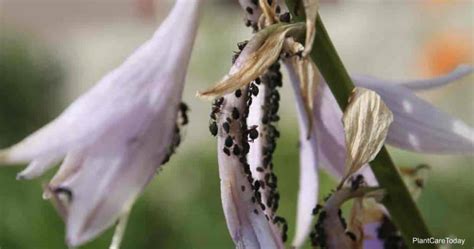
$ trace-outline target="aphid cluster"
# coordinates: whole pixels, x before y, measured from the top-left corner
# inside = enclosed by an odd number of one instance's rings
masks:
[[[173,140],[170,147],[168,152],[162,162],[162,164],[166,164],[170,159],[173,154],[175,153],[176,149],[180,144],[182,135],[181,132],[184,126],[188,124],[189,123],[189,119],[188,115],[189,107],[183,102],[181,102],[178,107],[178,115],[175,127],[173,136]]]
[[[286,242],[287,238],[288,224],[284,218],[274,215],[278,208],[278,204],[280,196],[277,190],[277,177],[272,171],[273,166],[272,161],[272,155],[276,147],[276,140],[280,135],[275,125],[279,118],[278,113],[280,96],[277,88],[282,86],[282,76],[279,63],[275,63],[266,73],[253,81],[247,86],[234,92],[232,97],[239,99],[245,104],[244,108],[230,107],[226,107],[225,111],[222,110],[226,97],[216,99],[213,103],[210,118],[209,130],[213,136],[220,135],[223,139],[223,145],[222,152],[228,156],[234,156],[238,157],[243,172],[246,176],[251,188],[249,191],[244,185],[240,186],[241,192],[252,191],[252,196],[250,201],[256,205],[253,211],[256,215],[264,214],[267,220],[277,225],[282,230],[282,240]],[[248,126],[247,121],[252,103],[254,98],[264,93],[259,89],[265,84],[265,91],[262,122],[263,126],[262,128],[263,134],[260,133],[257,125]],[[247,158],[251,144],[261,136],[265,141],[263,149],[264,154],[262,165],[255,169],[262,177],[257,177],[253,176]],[[247,41],[238,43],[239,51],[235,52],[232,58],[234,64],[242,50],[246,47]]]
[[[280,5],[277,4],[274,8],[275,13],[278,18],[281,22],[290,22],[291,18],[290,12],[286,12],[282,13],[282,9]],[[257,9],[261,8],[260,7],[259,4],[259,0],[251,0],[252,4],[246,7],[245,10],[247,13],[249,17],[251,17],[257,13]],[[253,21],[250,18],[245,20],[245,25],[248,27],[252,27],[254,31],[258,31],[259,27],[257,22]],[[268,4],[272,7],[274,0],[267,0]],[[253,19],[258,20],[258,17]]]
[[[377,230],[377,237],[384,242],[384,248],[387,249],[404,249],[408,248],[401,237],[399,232],[396,227],[386,215],[384,215],[382,219],[382,221],[381,225]]]
[[[331,228],[326,227],[326,219],[332,219],[332,217],[327,217],[329,216],[328,211],[324,210],[324,206],[317,204],[315,208],[314,208],[312,212],[313,216],[318,216],[317,221],[312,230],[310,234],[310,239],[313,248],[319,247],[320,249],[328,248],[327,237],[327,233],[326,229],[331,229]],[[356,240],[355,235],[351,232],[346,230],[347,228],[347,223],[344,217],[343,218],[342,210],[338,208],[337,211],[337,218],[342,226],[345,231],[346,229],[345,235],[349,237],[352,241]],[[323,199],[326,201],[331,197],[333,193],[332,193],[327,196]]]
[[[326,211],[322,210],[324,211],[319,212],[319,215],[316,224],[315,224],[313,229],[310,234],[310,238],[313,249],[314,248],[318,246],[322,248],[326,248],[327,244],[326,243],[326,236],[325,232],[324,223],[326,216]],[[319,210],[316,210],[318,211],[313,210],[313,214],[317,215]]]
[[[276,123],[279,119],[278,113],[280,96],[278,90],[278,88],[282,86],[282,77],[279,63],[277,62],[269,68],[269,69],[261,78],[261,80],[256,80],[254,87],[258,87],[258,85],[262,84],[266,87],[265,92],[263,110],[264,110],[261,122],[263,125],[262,129],[263,143],[262,153],[263,155],[262,166],[257,167],[257,171],[264,175],[261,185],[269,187],[265,190],[268,197],[265,204],[270,209],[272,214],[276,212],[279,206],[280,195],[277,189],[277,177],[273,171],[273,154],[276,148],[276,141],[280,134],[276,127]],[[256,138],[250,137],[251,140]],[[251,84],[249,88],[253,88]]]
[[[279,226],[282,232],[282,241],[285,243],[288,237],[287,233],[288,231],[288,224],[285,218],[284,218],[280,216],[275,216],[273,219],[273,223]]]

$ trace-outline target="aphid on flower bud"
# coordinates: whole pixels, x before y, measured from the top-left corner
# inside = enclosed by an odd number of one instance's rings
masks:
[[[229,133],[230,131],[230,124],[228,122],[224,122],[223,124],[223,128],[226,133]]]
[[[237,108],[234,107],[232,111],[232,118],[235,119],[239,119],[240,115],[240,113]]]
[[[253,24],[252,23],[251,21],[247,19],[245,22],[245,26],[248,27],[249,27]]]
[[[291,19],[291,16],[289,12],[285,12],[287,13],[284,13],[279,16],[279,20],[282,22],[289,23]]]
[[[248,153],[250,149],[250,145],[248,143],[244,143],[242,144],[243,148],[243,154],[247,154]]]
[[[233,144],[233,140],[231,136],[227,136],[225,140],[225,146],[227,147],[231,147]]]
[[[230,156],[230,151],[226,146],[224,149],[223,147],[223,152],[228,156]]]
[[[259,190],[260,188],[260,181],[255,181],[254,185],[255,189],[255,190]]]
[[[253,9],[250,7],[246,7],[246,11],[251,15],[253,14]]]
[[[363,183],[364,185],[364,179],[363,175],[357,175],[356,177],[352,179],[351,184],[351,190],[354,191],[358,189]]]
[[[261,188],[264,189],[265,189],[266,184],[265,183],[263,180],[260,180]]]
[[[256,139],[258,138],[259,134],[257,128],[259,127],[256,125],[254,125],[250,127],[249,128],[245,133],[249,135],[248,136],[251,142],[252,142]]]
[[[235,92],[235,96],[238,98],[240,98],[242,96],[242,92],[241,89],[237,89]]]
[[[235,64],[236,61],[240,55],[240,50],[239,52],[235,52],[231,59],[232,64]]]
[[[261,80],[258,76],[254,81],[257,85],[260,85],[261,84]]]
[[[251,175],[250,175],[251,173],[250,167],[248,163],[247,162],[244,166],[244,173],[248,175],[249,175],[249,178],[251,178]],[[250,179],[247,180],[250,182],[254,181],[251,179]]]
[[[424,180],[421,178],[417,178],[416,180],[415,178],[415,183],[417,187],[422,188],[424,187]]]
[[[257,85],[255,84],[251,84],[249,89],[253,96],[257,96],[259,92],[259,89]]]
[[[247,40],[237,43],[237,48],[238,46],[239,50],[243,50],[248,43],[248,40]]]
[[[312,211],[312,215],[317,215],[319,212],[323,207],[322,205],[318,204],[316,206]]]
[[[355,240],[357,239],[355,234],[354,233],[350,231],[346,231],[346,235],[353,241],[357,241]]]
[[[234,155],[239,156],[241,154],[241,150],[239,146],[237,145],[235,145],[233,149],[233,151]]]
[[[185,125],[189,123],[189,121],[187,113],[189,109],[187,105],[183,102],[181,102],[179,106],[179,112],[180,110],[182,120],[181,125]]]
[[[219,97],[221,98],[217,98],[214,102],[214,106],[215,105],[220,107],[223,103],[224,101],[224,98],[223,97]]]
[[[214,120],[216,120],[216,115],[221,112],[220,106],[214,105],[212,108],[210,115],[210,118]]]
[[[218,132],[218,127],[216,122],[211,122],[209,126],[209,130],[212,135],[212,136],[216,136]]]

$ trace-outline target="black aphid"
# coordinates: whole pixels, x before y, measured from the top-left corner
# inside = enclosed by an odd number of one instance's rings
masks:
[[[235,96],[238,98],[242,96],[242,92],[241,89],[239,89],[235,91]]]
[[[229,149],[225,147],[224,149],[223,147],[223,152],[228,156],[230,156],[230,150]]]
[[[232,118],[235,119],[239,119],[240,115],[240,113],[237,108],[234,107],[232,111]]]
[[[241,154],[241,150],[239,146],[237,145],[235,145],[233,149],[233,151],[234,155],[239,156]]]
[[[237,43],[237,48],[238,46],[239,50],[243,50],[247,44],[249,42],[247,40],[242,42]]]
[[[230,124],[228,122],[224,122],[223,124],[223,128],[226,133],[229,133],[230,131]]]
[[[233,145],[233,141],[232,137],[228,136],[227,136],[225,140],[225,146],[227,147],[231,147]]]
[[[285,12],[287,13],[284,13],[279,16],[279,20],[282,22],[284,22],[289,23],[291,19],[291,16],[289,12]]]
[[[209,130],[212,135],[215,136],[217,135],[218,131],[218,127],[216,122],[211,122],[209,126]]]
[[[248,132],[248,135],[250,139],[250,140],[254,141],[253,140],[257,139],[259,134],[256,128],[256,127],[252,129],[251,128]]]
[[[253,14],[253,9],[250,7],[246,7],[246,11],[251,15]]]

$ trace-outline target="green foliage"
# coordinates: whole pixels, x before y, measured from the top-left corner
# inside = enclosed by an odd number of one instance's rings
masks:
[[[18,37],[4,32],[0,32],[0,140],[0,147],[4,147],[17,141],[27,134],[33,131],[48,121],[51,117],[52,107],[57,105],[57,90],[62,80],[62,73],[57,63],[43,51],[35,47],[24,39]]]

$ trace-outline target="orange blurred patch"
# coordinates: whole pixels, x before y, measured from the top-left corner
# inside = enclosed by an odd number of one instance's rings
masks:
[[[426,76],[434,76],[447,73],[454,69],[460,64],[469,64],[473,62],[473,44],[472,38],[468,35],[464,35],[459,32],[446,32],[444,33],[439,33],[435,35],[423,45],[422,50],[421,60],[423,71]]]

